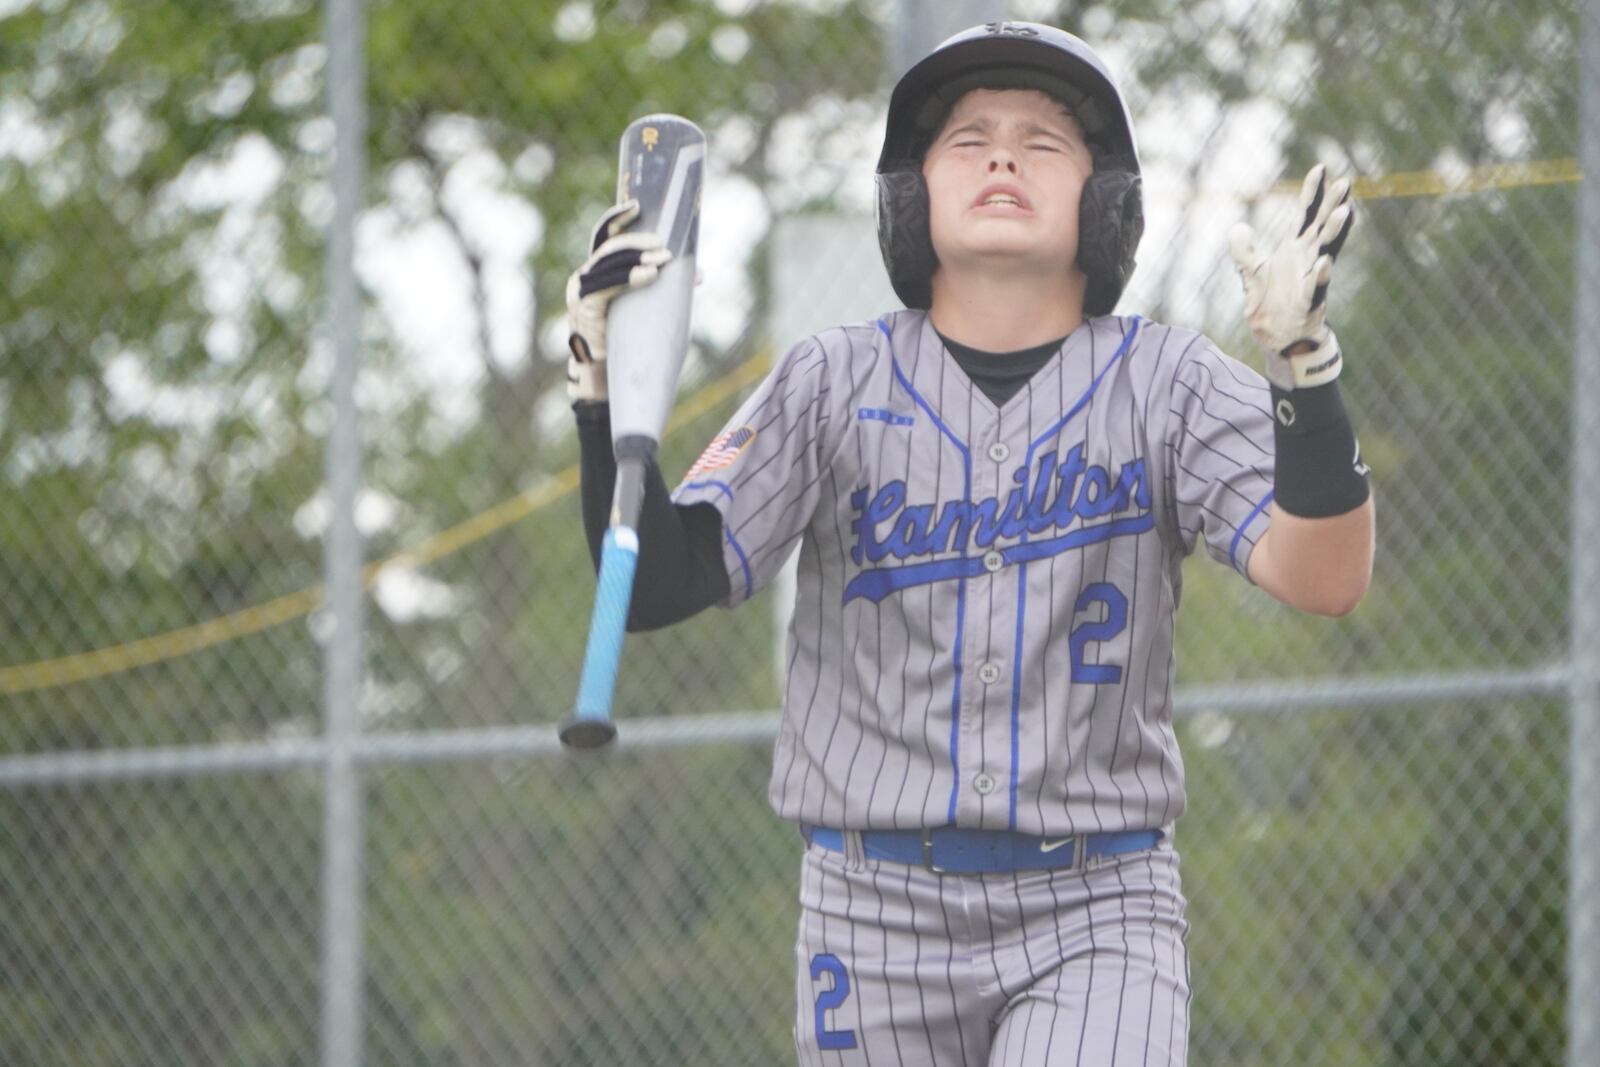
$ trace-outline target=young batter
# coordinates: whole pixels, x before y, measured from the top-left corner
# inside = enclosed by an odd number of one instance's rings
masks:
[[[1366,475],[1335,382],[1342,360],[1324,316],[1329,269],[1350,227],[1349,184],[1308,176],[1300,232],[1263,257],[1244,228],[1232,235],[1252,330],[1265,349],[1266,380],[1192,331],[1114,314],[1142,228],[1137,154],[1125,104],[1102,62],[1082,41],[1053,27],[992,22],[952,38],[906,74],[893,94],[879,172],[881,241],[891,280],[908,309],[806,338],[792,347],[671,495],[655,471],[642,518],[633,628],[663,626],[713,603],[740,604],[770,580],[799,541],[799,580],[770,801],[805,834],[796,963],[796,1042],[802,1064],[1184,1065],[1187,1055],[1189,983],[1174,823],[1185,808],[1183,769],[1172,726],[1173,634],[1184,560],[1197,546],[1289,605],[1330,616],[1352,611],[1369,583],[1374,535]],[[618,292],[650,282],[664,257],[649,236],[624,233],[632,209],[622,204],[600,222],[593,254],[568,287],[573,329],[572,387],[583,449],[585,522],[597,559],[614,479],[604,388],[604,305]]]

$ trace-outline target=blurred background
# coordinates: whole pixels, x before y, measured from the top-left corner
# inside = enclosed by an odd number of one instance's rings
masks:
[[[1003,16],[1053,22],[1094,42],[1129,96],[1145,168],[1149,226],[1123,310],[1199,328],[1253,360],[1223,234],[1240,217],[1268,230],[1289,222],[1297,180],[1314,161],[1358,177],[1359,217],[1331,296],[1349,398],[1377,490],[1380,544],[1373,589],[1355,616],[1335,622],[1291,613],[1202,556],[1189,563],[1179,629],[1180,726],[1192,803],[1180,826],[1194,984],[1192,1063],[1236,1065],[1596,1065],[1566,1038],[1569,972],[1600,992],[1600,937],[1571,943],[1568,868],[1571,790],[1595,779],[1600,750],[1571,751],[1572,618],[1600,600],[1571,595],[1573,551],[1600,534],[1572,518],[1580,65],[1578,0],[1118,0],[1112,3],[880,0],[332,0],[333,29],[312,0],[0,0],[0,1065],[773,1064],[790,1062],[798,838],[765,804],[785,590],[630,641],[617,699],[624,744],[602,759],[564,755],[552,731],[572,697],[595,584],[578,516],[573,425],[564,392],[564,285],[615,185],[617,138],[632,117],[661,109],[695,119],[711,140],[693,344],[662,466],[675,480],[781,350],[807,330],[896,307],[876,255],[871,182],[889,87],[900,70],[959,27]],[[351,260],[361,316],[339,318],[331,70],[343,69],[363,150],[338,160],[362,198]],[[321,586],[353,592],[363,563],[361,610],[333,626]],[[339,388],[338,322],[361,360],[348,403]]]

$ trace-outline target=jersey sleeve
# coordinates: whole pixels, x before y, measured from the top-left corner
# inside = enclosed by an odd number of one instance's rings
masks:
[[[1274,471],[1274,435],[1270,412],[1270,390],[1263,376],[1203,340],[1192,347],[1175,369],[1166,441],[1168,452],[1168,497],[1185,553],[1193,552],[1202,537],[1210,555],[1248,578],[1247,566],[1250,553],[1268,526],[1268,507],[1272,498]]]
[[[710,503],[722,514],[723,556],[731,587],[725,605],[731,607],[753,596],[776,575],[817,508],[829,445],[830,393],[827,352],[815,338],[808,338],[792,347],[686,472],[672,495],[676,504]]]

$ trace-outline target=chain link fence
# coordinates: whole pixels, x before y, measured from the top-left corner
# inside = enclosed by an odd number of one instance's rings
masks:
[[[862,0],[365,1],[364,208],[353,236],[359,294],[361,487],[352,504],[366,558],[358,737],[324,744],[324,662],[338,629],[323,604],[324,545],[340,507],[324,463],[338,413],[324,248],[335,213],[325,14],[308,0],[0,0],[0,785],[0,1064],[636,1064],[789,1062],[798,837],[765,806],[781,595],[631,639],[617,698],[625,745],[603,759],[566,758],[551,729],[573,695],[594,585],[576,502],[576,448],[564,393],[564,283],[614,185],[616,138],[632,117],[658,109],[692,116],[711,136],[694,341],[662,467],[681,473],[796,330],[849,316],[888,293],[873,247],[871,170],[893,67],[935,42],[938,19],[1027,17],[1071,28],[1100,47],[1124,83],[1138,126],[1150,225],[1124,309],[1203,328],[1233,353],[1250,353],[1223,234],[1235,219],[1280,226],[1294,205],[1281,188],[1317,159],[1359,177],[1359,220],[1333,293],[1349,399],[1377,487],[1380,547],[1372,593],[1345,621],[1296,615],[1202,558],[1189,564],[1179,628],[1180,730],[1192,801],[1177,833],[1192,924],[1193,1062],[1245,1065],[1594,1065],[1600,1050],[1568,1039],[1569,974],[1600,968],[1600,943],[1571,942],[1569,788],[1600,756],[1572,748],[1567,688],[1574,602],[1572,552],[1597,534],[1573,522],[1575,305],[1580,151],[1577,1],[1489,6],[1453,0],[929,4]],[[358,788],[359,816],[330,840],[325,790],[336,777]],[[330,880],[329,854],[341,847],[361,864]],[[354,904],[354,920],[329,928],[330,898]],[[336,974],[356,975],[355,996],[329,995]]]

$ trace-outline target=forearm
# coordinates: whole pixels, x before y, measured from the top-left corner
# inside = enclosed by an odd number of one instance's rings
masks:
[[[1252,552],[1248,569],[1251,579],[1272,595],[1298,609],[1331,616],[1347,615],[1362,599],[1370,581],[1375,538],[1373,502],[1353,430],[1336,382],[1307,389],[1272,389],[1275,429],[1275,499],[1270,512],[1271,526]]]
[[[1375,545],[1375,508],[1370,495],[1364,503],[1344,514],[1314,519],[1292,514],[1273,504],[1270,511],[1271,524],[1250,555],[1248,570],[1251,579],[1272,596],[1298,609],[1332,617],[1347,615],[1360,603],[1370,583]]]
[[[652,461],[647,469],[645,491],[638,524],[640,551],[627,627],[631,631],[656,629],[680,621],[727,597],[730,587],[721,554],[722,531],[720,514],[711,505],[674,506],[658,466]],[[603,538],[608,526],[617,467],[611,445],[608,404],[580,404],[576,407],[581,455],[580,469],[583,519],[593,561],[598,569]]]

